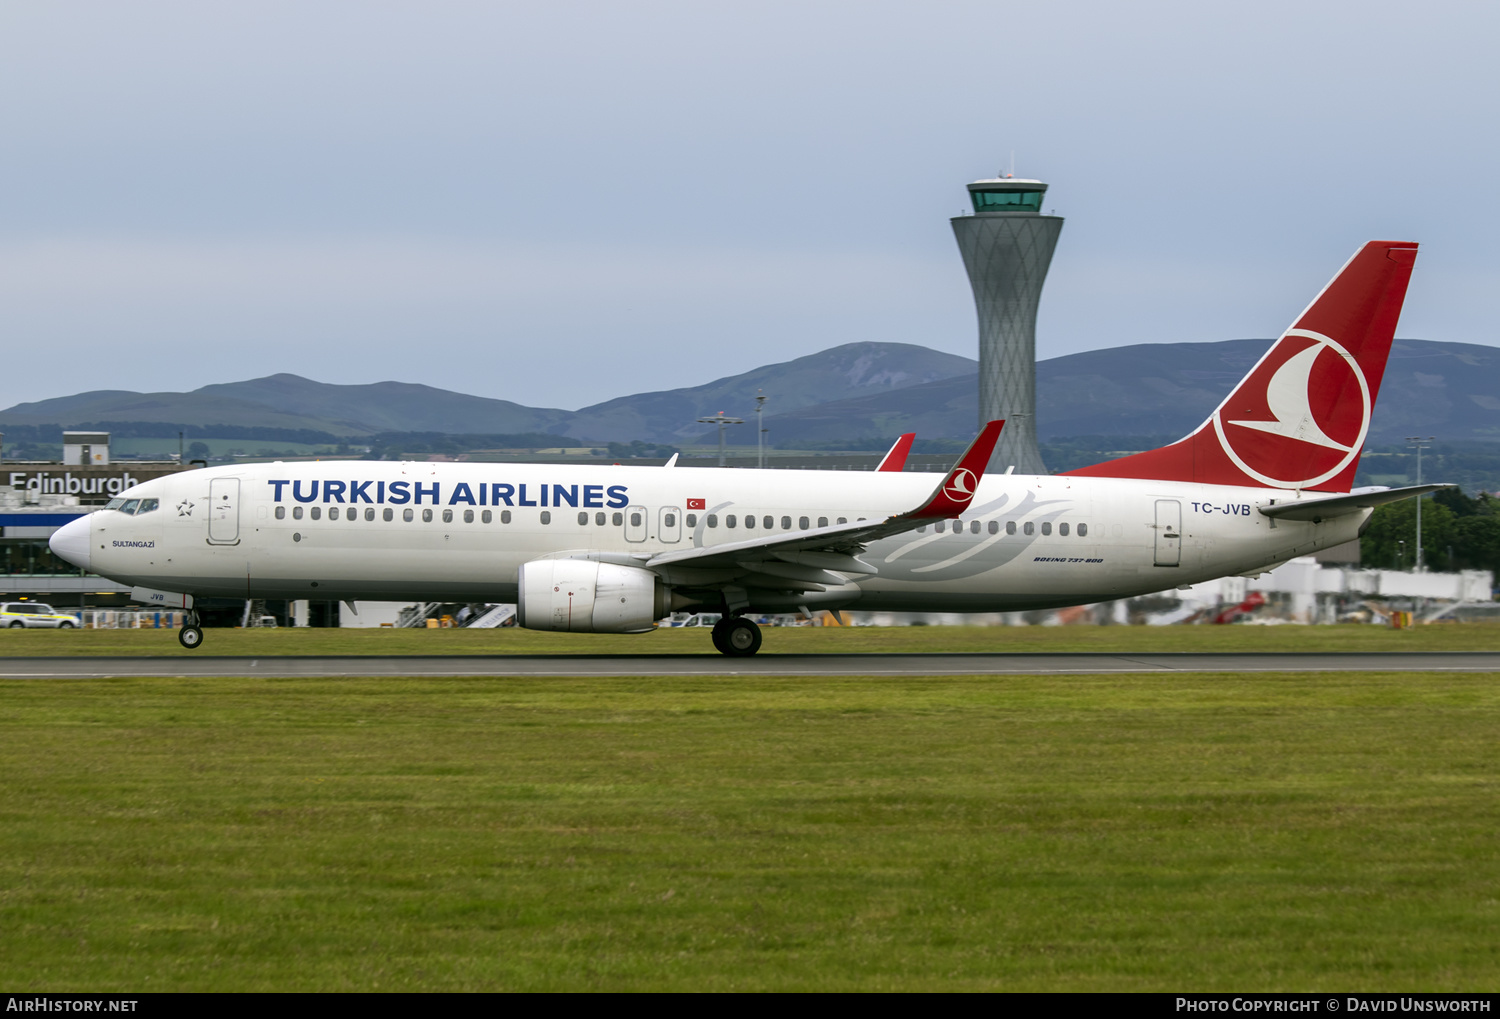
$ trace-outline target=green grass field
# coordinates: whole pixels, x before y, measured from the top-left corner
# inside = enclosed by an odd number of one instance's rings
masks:
[[[1500,625],[1489,623],[1446,623],[1401,630],[1369,625],[1279,626],[857,627],[766,627],[762,653],[937,652],[1063,652],[1158,653],[1178,651],[1365,651],[1500,650]],[[201,650],[191,653],[179,647],[174,630],[0,630],[0,655],[247,655],[640,654],[713,654],[707,628],[672,628],[636,635],[564,634],[507,628],[486,630],[444,629],[209,629]]]
[[[1486,990],[1500,984],[1499,693],[1494,676],[1469,674],[1151,675],[990,678],[712,678],[405,680],[135,680],[7,683],[0,729],[0,984],[18,990],[671,989]]]

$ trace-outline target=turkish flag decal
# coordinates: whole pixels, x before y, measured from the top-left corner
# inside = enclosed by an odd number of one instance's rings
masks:
[[[692,510],[701,510],[706,509],[706,500],[703,498],[689,498],[687,501],[687,509]]]

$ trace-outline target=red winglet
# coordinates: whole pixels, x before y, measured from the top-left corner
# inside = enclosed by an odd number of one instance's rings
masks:
[[[946,476],[925,504],[905,517],[909,519],[945,519],[959,516],[969,505],[976,491],[981,476],[990,459],[1004,424],[1004,420],[994,420],[987,423],[956,465]]]
[[[877,467],[876,471],[887,472],[899,472],[903,470],[914,441],[915,433],[905,433],[899,437]]]

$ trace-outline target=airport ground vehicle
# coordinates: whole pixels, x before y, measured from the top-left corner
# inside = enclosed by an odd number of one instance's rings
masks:
[[[0,604],[0,627],[17,628],[47,628],[70,629],[79,627],[80,623],[78,616],[56,612],[51,605],[29,602],[11,602]]]
[[[516,603],[521,627],[576,632],[646,632],[670,612],[718,612],[712,644],[730,656],[756,653],[762,637],[750,615],[840,609],[983,612],[1049,608],[1127,597],[1233,574],[1251,574],[1357,537],[1373,507],[1443,486],[1350,491],[1417,250],[1413,243],[1375,241],[1360,249],[1198,430],[1169,446],[1055,476],[983,474],[1004,422],[991,421],[935,488],[924,475],[882,469],[868,473],[459,463],[308,462],[228,466],[153,479],[53,535],[52,550],[70,562],[135,587],[138,601],[191,611],[194,597],[352,599]],[[184,646],[198,647],[203,633],[194,618],[179,631]]]

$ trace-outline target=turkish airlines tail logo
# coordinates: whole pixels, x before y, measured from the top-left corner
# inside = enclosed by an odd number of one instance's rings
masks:
[[[1348,492],[1369,426],[1416,253],[1416,244],[1397,242],[1366,243],[1206,421],[1188,437],[1170,446],[1068,473],[1080,476],[1121,477]]]
[[[1271,487],[1312,488],[1337,476],[1357,460],[1370,424],[1373,408],[1368,381],[1357,359],[1332,338],[1308,330],[1291,329],[1211,419],[1225,455],[1248,476]]]

